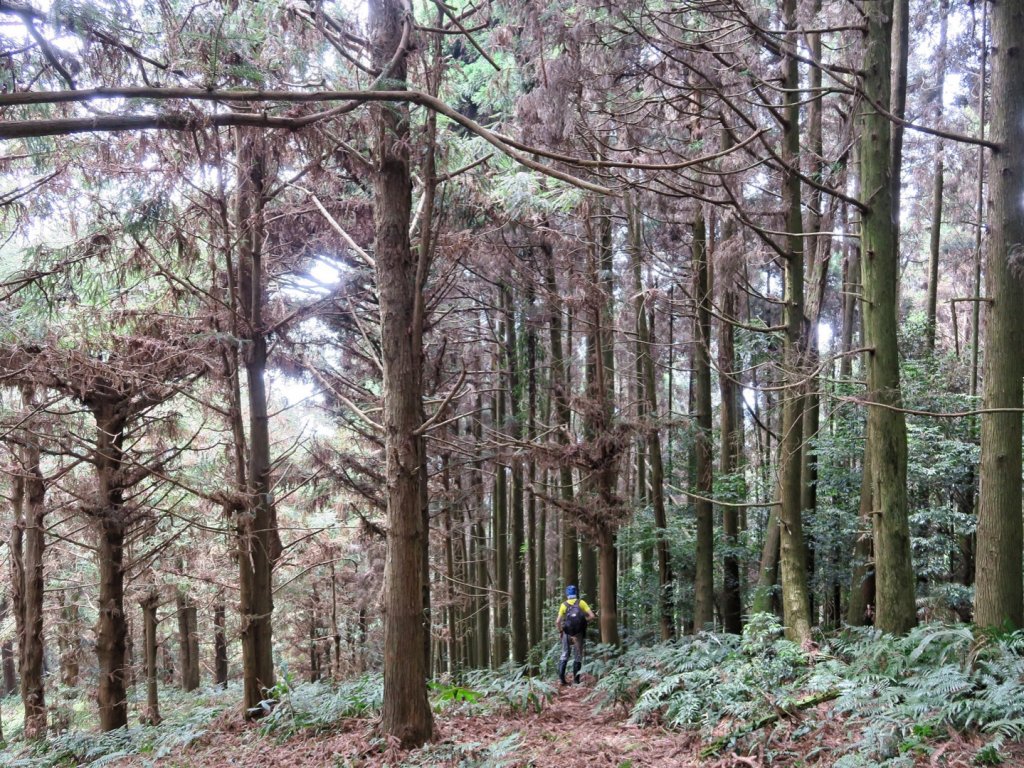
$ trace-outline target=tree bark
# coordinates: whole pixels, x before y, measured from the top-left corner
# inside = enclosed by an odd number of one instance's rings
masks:
[[[1022,377],[1024,373],[1024,328],[1019,319],[1024,300],[1024,211],[1020,208],[1024,195],[1024,52],[1024,5],[1003,1],[992,5],[992,108],[991,137],[1002,149],[992,157],[988,206],[989,237],[986,260],[988,310],[985,328],[985,348],[981,429],[980,496],[977,537],[975,621],[979,626],[1020,628],[1024,622],[1024,604],[1022,596],[1021,438]],[[1002,413],[987,409],[1009,409]]]
[[[228,662],[227,643],[225,626],[226,622],[226,608],[222,597],[218,597],[214,607],[214,671],[216,684],[226,688],[228,679]]]
[[[100,587],[96,641],[96,650],[99,667],[98,699],[101,731],[109,731],[127,725],[126,671],[127,626],[124,608],[124,585],[123,550],[126,532],[123,504],[124,489],[121,483],[127,404],[123,401],[113,401],[101,398],[90,404],[97,426],[96,449],[96,468],[100,503],[104,507],[95,514],[99,536],[98,559]]]
[[[933,178],[931,228],[929,243],[929,265],[926,312],[926,344],[929,351],[934,352],[936,336],[936,325],[939,273],[944,180],[944,144],[941,138],[936,138]],[[938,14],[940,22],[939,40],[936,48],[935,69],[936,80],[934,92],[932,96],[932,124],[938,127],[941,123],[943,111],[943,97],[946,69],[949,0],[939,0]]]
[[[149,725],[158,725],[161,721],[159,709],[159,704],[157,670],[157,628],[158,624],[157,611],[159,603],[159,596],[154,591],[149,593],[141,603],[143,613],[144,641],[144,653],[146,669],[147,697],[147,703],[146,710],[142,717],[143,722]]]
[[[915,583],[911,560],[906,487],[907,454],[906,427],[902,408],[897,340],[898,234],[897,204],[894,195],[899,168],[893,166],[892,126],[888,117],[866,103],[861,121],[861,186],[868,208],[862,215],[861,241],[864,302],[864,327],[869,354],[868,377],[869,399],[878,404],[868,406],[869,451],[872,463],[877,626],[885,632],[904,633],[916,624]],[[864,65],[864,87],[867,98],[883,107],[891,102],[890,68],[894,65],[891,44],[893,0],[881,0],[865,7],[869,25]]]
[[[617,606],[618,564],[616,537],[620,501],[617,494],[617,468],[619,448],[606,438],[613,426],[615,395],[614,316],[614,277],[611,215],[605,203],[600,202],[595,217],[597,234],[592,263],[592,284],[595,291],[594,323],[592,331],[588,336],[588,394],[590,401],[586,437],[591,447],[593,464],[588,488],[596,507],[592,525],[596,556],[592,546],[584,547],[583,596],[592,585],[587,583],[594,575],[598,576],[597,585],[601,642],[610,645],[619,645]]]
[[[247,717],[259,717],[265,712],[259,705],[274,684],[272,637],[273,591],[273,568],[279,548],[270,482],[269,417],[266,392],[267,342],[263,314],[265,302],[262,244],[264,236],[263,207],[266,180],[265,151],[260,134],[241,129],[236,130],[239,176],[236,197],[237,257],[239,304],[244,319],[243,332],[247,342],[243,355],[247,386],[249,428],[246,507],[237,518],[240,577],[240,609],[245,713]]]
[[[496,591],[493,597],[495,605],[494,620],[494,642],[493,661],[495,666],[499,667],[508,661],[510,645],[509,640],[509,605],[508,596],[510,583],[508,533],[508,502],[507,467],[496,457],[492,502],[493,510],[492,524],[493,528],[495,581]],[[504,386],[499,385],[495,398],[495,429],[501,429],[505,422],[506,398]]]
[[[710,320],[711,287],[707,251],[707,233],[703,211],[698,211],[694,229],[692,251],[695,307],[693,353],[693,367],[695,442],[695,475],[692,481],[695,493],[693,504],[696,520],[696,555],[694,591],[694,633],[710,628],[714,619],[714,564],[713,495],[713,465],[712,442],[713,419],[711,389],[710,350],[711,325]]]
[[[570,400],[563,351],[562,308],[556,280],[553,249],[550,244],[545,243],[541,246],[545,254],[545,278],[549,308],[549,338],[551,354],[550,384],[556,424],[556,440],[563,445],[568,445],[571,426]],[[569,515],[564,513],[560,515],[561,522],[560,575],[563,587],[579,583],[579,549],[576,527]],[[574,499],[573,470],[569,462],[562,461],[559,468],[559,484],[560,496],[566,507],[570,507]]]
[[[409,160],[409,115],[407,105],[375,108],[375,171],[373,175],[375,268],[379,302],[383,383],[383,425],[385,434],[387,519],[388,523],[384,581],[384,696],[381,729],[405,748],[429,742],[433,731],[432,713],[427,699],[423,589],[425,527],[422,511],[421,467],[426,460],[421,437],[423,380],[422,374],[423,288],[426,271],[426,253],[415,259],[410,246],[411,179]],[[402,0],[369,0],[369,28],[373,67],[403,85],[406,78],[406,28],[413,20]]]
[[[653,332],[648,322],[642,275],[642,250],[643,236],[641,215],[632,196],[628,196],[626,200],[630,231],[631,255],[636,296],[635,305],[640,395],[638,399],[646,404],[643,411],[650,423],[645,427],[645,440],[650,468],[649,474],[650,501],[658,537],[656,544],[658,567],[658,618],[662,640],[668,640],[675,635],[673,574],[670,560],[664,487],[664,469],[658,423],[657,383],[652,352]]]
[[[482,419],[484,410],[482,393],[477,392],[476,411],[478,415],[472,422],[472,433],[474,445],[473,479],[475,511],[467,508],[467,524],[470,528],[470,559],[473,564],[473,574],[474,592],[473,603],[475,622],[473,637],[475,642],[475,662],[478,668],[484,669],[490,667],[490,597],[488,573],[488,551],[486,530],[482,520],[485,495],[483,478],[482,443]]]
[[[545,527],[542,519],[538,521],[538,501],[536,491],[537,470],[536,461],[532,456],[527,464],[527,544],[529,599],[529,646],[537,646],[543,635],[543,624],[542,611],[546,581],[545,572],[546,566]],[[536,365],[537,349],[536,325],[526,319],[527,410],[527,423],[526,440],[532,444],[536,438],[537,389]],[[527,318],[531,316],[535,305],[534,291],[531,284],[527,297]]]
[[[22,631],[19,637],[19,668],[21,679],[21,696],[24,709],[24,732],[26,739],[39,739],[46,735],[47,715],[43,677],[43,620],[45,528],[45,486],[40,467],[40,450],[38,441],[27,431],[21,451],[21,469],[24,479],[24,493],[23,536],[21,558],[23,577],[20,607],[23,614]],[[23,387],[24,405],[31,409],[33,405],[33,390],[29,387]]]
[[[527,570],[525,549],[523,467],[520,451],[516,448],[510,470],[512,483],[510,503],[509,526],[511,596],[510,605],[510,624],[513,661],[518,665],[525,665],[528,648],[528,619],[526,609]],[[504,311],[505,355],[509,386],[509,424],[513,443],[517,445],[522,437],[521,403],[522,377],[519,362],[519,349],[515,305],[511,290],[508,286],[503,286],[501,292]]]
[[[200,684],[200,669],[198,653],[197,611],[195,603],[185,594],[179,591],[176,598],[179,642],[179,662],[182,689],[187,692],[197,689]]]
[[[851,588],[846,621],[850,626],[869,626],[873,621],[875,610],[874,587],[875,583],[873,555],[872,520],[872,485],[870,456],[865,452],[860,493],[859,528],[855,545],[851,583]]]
[[[7,640],[0,647],[0,665],[2,665],[2,678],[0,678],[0,698],[6,697],[18,690],[18,684],[14,654],[13,641]],[[10,611],[10,606],[7,596],[0,597],[0,623],[5,621]]]

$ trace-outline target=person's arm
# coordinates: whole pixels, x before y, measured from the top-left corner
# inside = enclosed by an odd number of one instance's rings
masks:
[[[581,607],[584,608],[586,617],[588,621],[592,621],[596,620],[596,614],[585,601],[581,601]]]
[[[566,611],[566,607],[564,602],[560,605],[556,620],[556,627],[560,635],[562,632],[562,622]]]

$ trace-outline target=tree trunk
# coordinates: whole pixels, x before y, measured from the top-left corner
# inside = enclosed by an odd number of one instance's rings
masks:
[[[929,246],[929,265],[926,316],[926,342],[929,352],[935,351],[937,303],[940,259],[941,231],[943,207],[944,172],[944,144],[941,138],[936,138],[933,178],[931,228]],[[932,96],[932,117],[931,124],[936,127],[940,127],[943,113],[943,96],[946,68],[949,0],[939,0],[938,12],[940,23],[939,39],[936,51],[935,68],[936,81],[935,90]]]
[[[19,636],[21,694],[24,710],[24,733],[27,740],[45,737],[47,720],[43,676],[44,672],[43,645],[43,609],[44,587],[43,562],[45,547],[45,486],[40,467],[40,449],[37,441],[30,432],[25,432],[25,443],[22,449],[22,471],[24,475],[24,529],[22,547],[23,588],[21,604],[23,615],[23,633]],[[23,391],[25,406],[33,408],[33,391],[27,386]]]
[[[419,746],[432,737],[433,721],[426,691],[425,637],[423,587],[425,530],[422,509],[421,468],[426,460],[421,439],[423,294],[426,270],[425,253],[415,259],[410,246],[411,179],[409,161],[409,113],[407,105],[375,106],[375,171],[373,175],[375,272],[379,300],[383,385],[383,425],[385,434],[387,519],[388,523],[384,581],[384,700],[380,727],[403,747]],[[406,69],[403,28],[412,21],[402,0],[369,0],[369,28],[373,66],[395,84],[391,88],[405,87]]]
[[[698,217],[694,225],[692,252],[694,283],[694,299],[696,306],[694,321],[693,364],[694,407],[693,418],[696,429],[695,440],[695,475],[691,480],[696,495],[693,499],[696,521],[696,555],[694,593],[694,632],[710,629],[714,619],[714,552],[713,509],[713,466],[712,443],[713,418],[711,394],[710,349],[710,278],[707,251],[706,226],[702,211],[698,211]]]
[[[510,623],[513,661],[518,665],[525,665],[528,648],[528,619],[526,609],[526,562],[524,520],[523,464],[518,446],[515,450],[510,472],[512,481],[509,522],[511,608]],[[502,286],[502,302],[504,310],[505,356],[509,386],[509,423],[513,444],[517,446],[522,439],[521,402],[522,379],[519,362],[519,349],[515,305],[511,290],[506,286]]]
[[[214,607],[214,667],[216,684],[226,688],[228,679],[228,662],[227,643],[225,626],[226,622],[226,608],[222,597],[218,597]]]
[[[474,509],[467,508],[467,524],[470,529],[470,559],[472,563],[474,589],[473,608],[475,619],[473,638],[475,642],[475,662],[479,669],[487,669],[490,665],[490,600],[486,530],[482,520],[485,507],[485,495],[483,477],[483,462],[480,457],[482,453],[482,420],[484,411],[482,395],[478,391],[476,401],[476,411],[478,415],[472,422],[473,441],[475,446],[473,466]]]
[[[642,412],[650,422],[645,427],[645,445],[649,462],[649,498],[657,534],[656,548],[658,565],[658,618],[662,640],[669,640],[675,631],[673,579],[669,550],[664,488],[664,471],[658,422],[657,382],[653,359],[653,332],[648,321],[642,274],[643,225],[640,213],[632,196],[628,196],[626,200],[635,295],[634,308],[636,319],[638,370],[638,402],[643,404]]]
[[[869,399],[877,403],[868,408],[871,467],[873,483],[876,598],[876,626],[886,632],[904,633],[916,624],[915,583],[911,560],[906,488],[907,451],[905,419],[902,410],[897,339],[898,254],[895,185],[899,169],[892,164],[893,148],[891,122],[887,116],[865,103],[862,116],[861,185],[868,208],[862,215],[861,243],[864,302],[864,327],[869,354],[868,377]],[[883,106],[890,104],[890,69],[894,65],[891,46],[893,0],[882,0],[865,7],[869,24],[864,66],[864,87],[867,98]]]
[[[98,696],[101,731],[109,731],[127,725],[126,675],[125,662],[127,631],[124,613],[124,588],[123,551],[125,532],[120,521],[111,517],[99,520],[99,548],[98,552],[100,588],[96,649],[100,672],[98,687]]]
[[[247,343],[243,353],[247,384],[249,426],[246,509],[237,517],[240,578],[240,609],[245,713],[247,717],[259,717],[265,712],[259,705],[274,684],[272,637],[273,592],[273,566],[279,550],[270,481],[269,419],[266,390],[267,342],[263,316],[265,301],[262,245],[264,236],[263,209],[266,170],[262,137],[254,130],[236,129],[239,176],[236,203],[238,291]]]
[[[545,243],[541,246],[545,254],[545,279],[549,305],[549,335],[551,355],[550,384],[556,428],[555,435],[558,442],[563,445],[568,445],[571,426],[570,400],[563,353],[562,308],[555,275],[554,256],[551,244]],[[579,582],[579,549],[575,524],[564,512],[560,517],[561,522],[560,575],[563,587]],[[559,479],[560,497],[568,508],[574,500],[573,471],[569,462],[562,461],[559,468]]]
[[[599,203],[596,217],[598,234],[591,276],[596,295],[593,330],[589,336],[588,395],[591,400],[586,436],[591,448],[594,461],[589,483],[591,497],[598,508],[592,525],[594,542],[597,547],[599,621],[602,643],[615,646],[620,643],[617,616],[618,562],[616,536],[620,501],[617,494],[617,479],[618,447],[604,437],[613,427],[615,395],[613,248],[611,216],[604,203]],[[591,564],[585,558],[584,579],[592,576],[588,571]]]
[[[872,531],[872,486],[870,457],[865,452],[860,493],[859,528],[855,545],[851,583],[851,588],[846,621],[850,626],[868,626],[872,623],[875,611],[874,586],[875,582],[874,573]]]
[[[1021,3],[1001,2],[992,5],[992,140],[1000,145],[1000,151],[993,154],[988,205],[989,238],[986,262],[988,310],[986,326],[981,429],[980,496],[977,536],[975,621],[979,626],[1020,628],[1024,623],[1024,604],[1022,600],[1021,436],[1022,377],[1024,373],[1024,328],[1019,319],[1024,300],[1024,279],[1020,264],[1024,254],[1024,140],[1024,47],[1024,7]]]
[[[496,668],[506,663],[509,657],[509,603],[507,598],[509,591],[508,502],[507,467],[499,461],[495,465],[495,474],[492,499],[493,511],[493,536],[495,555],[494,560],[496,592],[493,597],[495,605],[494,624],[494,645],[493,662]],[[500,429],[505,422],[505,388],[500,384],[495,399],[495,428]]]
[[[746,500],[745,485],[741,470],[743,452],[744,434],[741,405],[741,387],[736,379],[735,338],[733,323],[723,319],[719,325],[718,359],[720,399],[720,427],[721,437],[720,468],[722,477],[734,477],[737,491],[726,500],[741,504]],[[739,513],[737,507],[725,504],[722,508],[722,521],[724,541],[722,603],[723,628],[726,633],[738,634],[742,632],[742,600],[739,546]],[[738,310],[736,292],[733,281],[722,276],[722,311],[725,318],[735,317]]]
[[[786,383],[779,450],[780,502],[779,522],[780,536],[780,554],[779,559],[783,609],[787,637],[802,644],[810,639],[811,620],[807,576],[807,552],[802,523],[801,492],[803,425],[807,386],[805,379],[807,371],[808,331],[805,313],[804,278],[805,265],[800,180],[796,172],[800,155],[799,82],[798,62],[794,55],[787,55],[785,63],[785,125],[782,156],[787,165],[783,173],[783,196],[787,209],[785,277],[785,336],[784,359]],[[796,29],[796,0],[783,0],[784,25],[788,31]],[[796,36],[791,33],[787,44],[796,46]]]
[[[100,588],[96,637],[96,650],[99,667],[98,700],[101,731],[108,731],[127,725],[126,672],[127,627],[124,605],[123,553],[125,530],[123,503],[124,489],[121,484],[123,461],[123,445],[128,405],[124,402],[101,399],[91,404],[97,427],[96,448],[96,468],[100,502],[104,506],[95,514],[99,535],[98,562]]]
[[[12,492],[11,501],[13,520],[8,544],[10,555],[10,586],[15,622],[15,635],[19,643],[18,661],[20,665],[21,639],[26,635],[24,602],[25,598],[24,538],[26,524],[25,511],[25,478],[21,473],[12,477]],[[20,690],[20,685],[10,690]]]
[[[60,620],[57,632],[58,647],[60,656],[61,678],[62,685],[69,687],[74,687],[78,685],[81,648],[81,640],[83,632],[79,607],[80,593],[78,589],[58,591]]]
[[[179,662],[182,689],[187,692],[197,689],[200,684],[200,669],[198,653],[197,610],[195,603],[187,595],[179,591],[176,598],[179,641]]]
[[[531,457],[527,467],[527,542],[529,601],[529,646],[536,646],[541,640],[543,631],[542,618],[545,578],[544,573],[546,565],[543,523],[538,524],[537,496],[536,491],[537,469],[535,458]],[[526,320],[527,410],[527,442],[532,444],[536,438],[537,384],[536,369],[537,343],[535,323]],[[534,291],[531,285],[527,299],[526,318],[533,314],[535,302]]]
[[[0,648],[0,665],[2,665],[2,678],[0,678],[0,699],[11,695],[18,689],[18,685],[13,645],[12,640],[5,640]],[[6,621],[10,609],[8,599],[5,595],[0,598],[0,624]]]
[[[157,628],[158,624],[157,615],[157,610],[159,603],[159,597],[155,591],[149,593],[141,603],[143,613],[144,641],[144,654],[146,669],[147,695],[147,703],[146,710],[142,717],[143,722],[149,725],[158,725],[162,719],[159,712],[158,684],[157,673]]]

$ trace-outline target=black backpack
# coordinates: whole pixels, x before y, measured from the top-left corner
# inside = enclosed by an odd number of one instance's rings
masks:
[[[579,604],[579,599],[575,599],[571,604],[568,600],[563,604],[567,607],[562,622],[562,629],[570,636],[574,637],[584,634],[587,628],[587,619],[582,609]]]

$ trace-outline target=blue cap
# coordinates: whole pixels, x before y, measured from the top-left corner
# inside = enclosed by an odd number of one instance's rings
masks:
[[[575,585],[570,585],[566,587],[566,594],[567,598],[577,598],[577,589]]]

